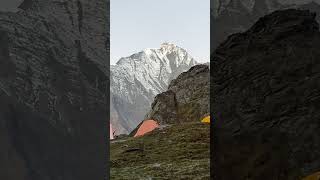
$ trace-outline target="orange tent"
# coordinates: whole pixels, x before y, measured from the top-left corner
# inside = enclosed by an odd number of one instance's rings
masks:
[[[134,136],[135,137],[142,136],[149,132],[150,132],[159,127],[159,125],[156,121],[152,120],[146,120],[142,122],[138,128]]]
[[[110,124],[110,139],[114,139],[114,135],[112,134],[114,133],[111,123]]]

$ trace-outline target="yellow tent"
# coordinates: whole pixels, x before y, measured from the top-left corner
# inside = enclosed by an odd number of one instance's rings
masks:
[[[320,172],[317,172],[313,174],[302,179],[303,180],[319,180],[320,178]]]
[[[210,123],[210,116],[207,116],[200,121],[203,123]]]

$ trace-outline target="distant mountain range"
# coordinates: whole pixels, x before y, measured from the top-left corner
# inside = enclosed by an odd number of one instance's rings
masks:
[[[149,48],[134,54],[128,57],[121,58],[117,63],[118,64],[110,66],[111,75],[110,82],[111,94],[110,98],[111,114],[111,118],[110,120],[117,134],[126,134],[133,130],[144,118],[144,117],[150,108],[155,96],[160,93],[166,91],[170,82],[183,72],[187,71],[194,65],[198,64],[196,61],[186,50],[171,43],[164,43],[158,48]]]

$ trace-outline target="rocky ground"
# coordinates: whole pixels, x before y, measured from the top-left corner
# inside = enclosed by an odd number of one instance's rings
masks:
[[[144,136],[138,138],[128,137],[122,138],[118,140],[111,141],[110,146],[111,179],[118,180],[151,179],[186,179],[205,180],[210,179],[210,129],[210,125],[197,122],[189,122],[191,123],[178,124],[165,127],[154,131]]]

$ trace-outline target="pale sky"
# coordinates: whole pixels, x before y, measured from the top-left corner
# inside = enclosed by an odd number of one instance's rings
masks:
[[[199,62],[209,62],[210,50],[210,0],[111,0],[110,17],[111,25],[110,23],[111,33],[110,31],[111,64],[115,64],[121,57],[125,57],[138,52],[146,48],[159,48],[161,43],[166,42],[173,43],[185,49]]]

